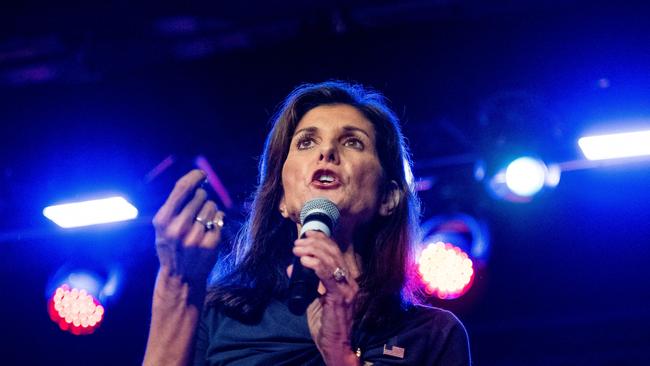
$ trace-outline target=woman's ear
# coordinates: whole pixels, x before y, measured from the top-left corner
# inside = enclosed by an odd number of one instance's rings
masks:
[[[287,218],[288,218],[288,215],[286,207],[285,199],[283,196],[278,207],[280,213],[282,217]]]
[[[387,185],[383,195],[382,200],[379,211],[380,216],[390,216],[398,206],[400,199],[400,191],[397,183],[392,179]]]

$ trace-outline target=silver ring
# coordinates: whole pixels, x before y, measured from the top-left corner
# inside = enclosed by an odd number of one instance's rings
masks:
[[[345,270],[339,267],[337,267],[333,273],[333,277],[336,282],[342,282],[346,280],[346,275],[347,275]]]
[[[220,220],[217,222],[213,220],[211,221],[206,221],[203,219],[197,216],[196,218],[195,216],[195,221],[201,223],[204,227],[206,231],[208,231],[212,230],[217,226],[221,227],[222,225],[223,227],[223,222],[224,221]]]
[[[216,227],[220,227],[219,228],[223,227],[224,224],[223,219],[220,219],[216,220],[208,221],[205,225],[206,230],[212,230]]]
[[[208,223],[210,223],[205,221],[205,220],[200,217],[196,216],[194,220],[197,222],[198,222],[203,225],[206,230],[210,230]]]

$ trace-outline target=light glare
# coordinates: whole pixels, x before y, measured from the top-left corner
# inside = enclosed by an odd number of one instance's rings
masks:
[[[642,131],[593,136],[583,137],[577,141],[585,157],[590,160],[598,160],[631,157],[650,155],[650,130]]]
[[[77,335],[91,334],[100,324],[103,318],[104,312],[103,306],[91,295],[84,289],[70,288],[69,284],[64,284],[56,290],[54,296],[48,301],[48,310],[51,320],[58,324],[61,329]]]
[[[428,245],[422,252],[418,259],[418,272],[425,285],[425,291],[436,296],[441,299],[453,299],[461,296],[470,288],[474,274],[473,264],[466,253],[459,248],[449,243],[437,242]]]
[[[97,224],[122,221],[133,219],[137,217],[138,211],[135,207],[122,197],[117,196],[108,198],[57,205],[46,207],[43,211],[44,216],[64,228],[69,228],[93,225]]]
[[[522,157],[515,160],[508,165],[505,175],[506,183],[507,187],[514,193],[523,197],[528,197],[532,196],[538,192],[543,188],[546,178],[547,169],[543,162],[529,157]]]

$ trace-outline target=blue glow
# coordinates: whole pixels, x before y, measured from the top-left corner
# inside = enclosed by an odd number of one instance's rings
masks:
[[[505,178],[507,187],[514,193],[523,197],[528,197],[532,196],[541,190],[544,185],[546,177],[547,169],[544,163],[537,159],[526,157],[521,157],[510,163],[506,169]]]
[[[650,130],[642,131],[604,135],[583,137],[578,140],[578,144],[586,158],[590,160],[598,160],[631,157],[650,155]]]
[[[65,283],[66,283],[72,288],[83,289],[94,296],[97,297],[100,291],[100,281],[97,276],[92,274],[88,272],[73,272],[65,279]]]
[[[44,216],[51,220],[61,227],[68,228],[86,226],[104,223],[123,221],[136,218],[138,214],[138,210],[124,198],[117,196],[108,198],[57,205],[46,207],[43,211]]]
[[[109,274],[108,278],[106,282],[99,295],[102,300],[108,297],[111,297],[115,295],[121,282],[122,275],[122,271],[115,269],[113,269]]]
[[[441,215],[435,216],[421,223],[421,232],[423,233],[424,243],[432,243],[439,242],[452,243],[466,252],[471,255],[473,261],[477,261],[480,263],[486,263],[489,255],[490,247],[490,237],[489,230],[485,222],[464,213],[458,213],[451,215]]]

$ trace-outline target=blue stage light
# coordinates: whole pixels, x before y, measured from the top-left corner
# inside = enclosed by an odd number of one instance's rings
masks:
[[[61,227],[66,228],[78,227],[113,222],[123,221],[136,218],[139,210],[122,197],[117,196],[108,198],[57,205],[46,207],[43,211],[44,216],[51,220]]]
[[[583,137],[577,141],[585,157],[590,160],[597,160],[621,158],[650,155],[650,129],[644,131],[632,132],[603,135]]]
[[[541,190],[544,186],[547,174],[547,167],[542,161],[529,157],[521,157],[511,162],[506,168],[505,177],[507,187],[516,195],[524,197],[531,197]]]
[[[562,170],[559,164],[555,163],[551,164],[547,164],[539,158],[528,156],[523,156],[509,162],[507,165],[503,165],[494,172],[486,182],[486,186],[489,192],[496,198],[518,203],[525,203],[530,202],[535,195],[545,188],[554,188],[559,184]],[[481,176],[476,174],[478,180],[486,174],[483,172]],[[475,169],[482,169],[480,165]]]

